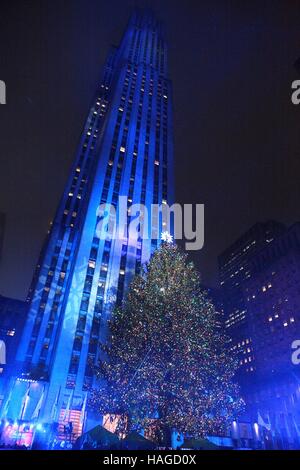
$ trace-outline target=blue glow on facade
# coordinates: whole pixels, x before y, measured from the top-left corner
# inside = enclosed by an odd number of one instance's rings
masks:
[[[104,338],[107,333],[106,323],[114,303],[120,302],[132,277],[148,259],[159,242],[159,235],[164,229],[159,217],[151,227],[155,237],[147,239],[130,239],[125,229],[123,238],[111,240],[98,239],[96,228],[100,218],[97,212],[100,203],[110,203],[118,209],[118,196],[126,196],[129,204],[142,204],[150,208],[151,204],[173,203],[172,89],[167,74],[167,50],[161,26],[152,15],[133,13],[119,47],[110,49],[94,100],[88,115],[67,184],[39,260],[29,293],[29,312],[17,356],[15,371],[3,393],[5,397],[0,412],[2,418],[46,423],[70,421],[70,413],[82,410],[86,391],[93,383],[92,363],[97,360],[99,339]],[[88,415],[86,429],[99,422],[99,417]],[[83,424],[81,420],[77,428],[79,434]]]

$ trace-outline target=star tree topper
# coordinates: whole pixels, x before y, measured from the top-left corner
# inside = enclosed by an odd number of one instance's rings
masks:
[[[167,243],[173,243],[173,236],[167,231],[165,231],[161,233],[161,240]]]

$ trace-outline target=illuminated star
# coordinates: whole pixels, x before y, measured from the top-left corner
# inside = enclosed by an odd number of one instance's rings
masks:
[[[165,231],[161,233],[161,240],[167,243],[173,243],[173,236],[167,231]]]

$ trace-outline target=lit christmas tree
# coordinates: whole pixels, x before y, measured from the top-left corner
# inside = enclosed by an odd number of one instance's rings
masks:
[[[123,305],[114,311],[110,324],[111,335],[108,343],[102,346],[106,359],[99,364],[96,374],[103,384],[102,390],[92,392],[91,403],[104,415],[116,414],[121,417],[119,421],[119,432],[125,426],[127,431],[145,429],[156,423],[156,429],[173,429],[196,438],[211,434],[221,435],[243,407],[238,388],[233,379],[237,366],[237,361],[228,349],[228,340],[223,334],[219,323],[220,317],[200,285],[200,278],[192,263],[187,262],[187,256],[168,238],[153,255],[149,263],[140,275],[135,277]]]

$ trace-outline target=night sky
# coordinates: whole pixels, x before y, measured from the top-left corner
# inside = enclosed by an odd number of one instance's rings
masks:
[[[0,19],[0,79],[7,83],[7,105],[0,105],[0,149],[1,161],[0,210],[8,215],[3,256],[0,263],[0,294],[23,299],[26,294],[41,245],[60,198],[109,45],[118,43],[133,6],[149,6],[164,21],[169,42],[169,67],[174,89],[174,105],[176,201],[182,203],[205,203],[205,249],[193,255],[205,283],[213,285],[217,279],[217,255],[255,222],[274,219],[290,224],[299,219],[300,183],[300,106],[291,105],[291,82],[300,77],[293,65],[300,55],[300,3],[296,1],[219,1],[159,0],[145,1],[115,0],[44,1],[1,2]]]

